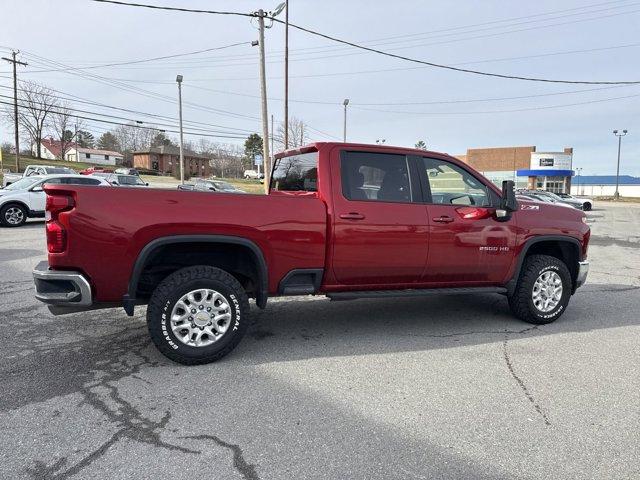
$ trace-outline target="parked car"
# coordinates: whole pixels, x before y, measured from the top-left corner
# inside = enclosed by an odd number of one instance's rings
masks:
[[[534,199],[541,202],[550,203],[555,204],[562,207],[571,208],[578,208],[565,202],[559,200],[547,194],[547,192],[538,190],[521,190],[517,192],[518,195]]]
[[[139,172],[136,168],[120,167],[122,168],[117,168],[114,173],[118,174],[139,176]]]
[[[139,176],[133,175],[124,175],[114,173],[114,174],[109,175],[106,179],[110,184],[116,186],[139,187],[148,187],[149,183],[142,180]]]
[[[70,168],[58,166],[40,165],[28,165],[23,174],[15,173],[6,173],[3,177],[3,187],[10,185],[22,178],[37,175],[67,174],[77,174],[74,170]]]
[[[516,199],[513,181],[503,182],[502,191],[468,165],[449,155],[415,149],[331,142],[317,143],[276,155],[268,195],[212,195],[164,190],[100,189],[46,185],[48,219],[46,223],[49,257],[34,269],[36,296],[56,314],[122,305],[126,313],[133,316],[136,305],[148,303],[146,314],[151,339],[166,357],[184,364],[201,364],[217,360],[234,350],[249,326],[249,298],[254,298],[258,308],[265,308],[269,296],[323,294],[334,300],[399,297],[460,293],[505,294],[514,316],[534,324],[552,323],[566,311],[572,294],[585,282],[589,266],[587,255],[590,230],[583,212],[555,204]],[[367,198],[362,186],[377,184],[376,198]],[[447,176],[431,175],[440,171]]]
[[[246,179],[264,179],[264,174],[262,173],[258,173],[258,171],[254,170],[245,170],[243,176]]]
[[[573,196],[569,194],[562,193],[555,194],[560,197],[563,201],[580,202],[582,206],[582,210],[587,211],[592,210],[593,206],[593,201],[588,198],[581,198]]]
[[[103,173],[107,174],[109,173],[113,173],[113,169],[108,169],[101,167],[89,167],[85,169],[78,172],[79,174],[84,175],[91,175],[97,173]]]
[[[178,185],[178,190],[203,191],[210,191],[226,193],[246,193],[246,192],[225,181],[202,179],[198,178],[191,184]]]
[[[105,180],[76,174],[74,175],[63,175],[31,176],[23,178],[0,190],[0,223],[6,227],[17,227],[22,225],[30,218],[41,218],[45,216],[45,204],[46,196],[43,190],[43,186],[56,184],[67,185],[95,185],[110,186]]]

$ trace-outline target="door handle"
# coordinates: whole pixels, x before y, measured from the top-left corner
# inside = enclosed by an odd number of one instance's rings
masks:
[[[452,217],[443,215],[443,216],[438,217],[434,217],[432,220],[435,222],[440,223],[450,223],[454,221],[454,220]]]
[[[338,215],[341,219],[352,220],[361,220],[365,219],[365,216],[356,212],[351,212],[347,213]]]

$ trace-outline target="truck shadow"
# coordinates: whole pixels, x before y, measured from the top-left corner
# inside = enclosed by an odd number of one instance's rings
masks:
[[[510,313],[506,297],[499,295],[470,295],[384,299],[333,302],[326,299],[277,299],[271,302],[263,312],[254,307],[252,311],[253,324],[246,337],[229,359],[233,361],[250,361],[258,363],[323,357],[360,355],[448,348],[501,341],[508,335],[550,335],[640,324],[640,319],[634,314],[640,306],[640,287],[610,284],[589,284],[577,292],[564,315],[557,321],[549,325],[535,326],[517,319]]]

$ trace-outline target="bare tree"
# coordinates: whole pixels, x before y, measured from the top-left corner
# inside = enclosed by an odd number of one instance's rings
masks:
[[[73,145],[75,134],[80,127],[76,121],[72,120],[70,106],[66,101],[57,106],[55,110],[51,115],[51,120],[50,124],[56,138],[60,144],[60,159],[64,160],[66,152]]]
[[[38,83],[30,81],[23,81],[18,94],[18,121],[23,130],[27,132],[30,142],[36,145],[36,154],[37,158],[41,158],[41,142],[49,122],[54,111],[57,111],[58,103],[57,99],[54,95],[52,90]],[[5,116],[12,125],[15,121],[13,108],[5,108]]]
[[[289,120],[288,131],[288,148],[295,148],[304,145],[306,134],[307,136],[307,126],[303,120],[292,116]],[[275,152],[284,150],[284,130],[285,132],[284,122],[280,122],[276,128],[274,135],[274,148]]]

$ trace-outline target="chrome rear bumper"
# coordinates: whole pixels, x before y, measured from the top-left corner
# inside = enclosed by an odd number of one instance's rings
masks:
[[[35,286],[35,298],[47,304],[58,306],[81,307],[84,309],[92,305],[92,296],[90,284],[84,275],[75,271],[53,270],[49,269],[48,262],[44,261],[38,264],[33,271],[34,282]]]
[[[579,262],[579,268],[576,280],[576,288],[578,288],[582,286],[585,282],[588,274],[589,268],[589,262],[587,261],[583,261]]]

